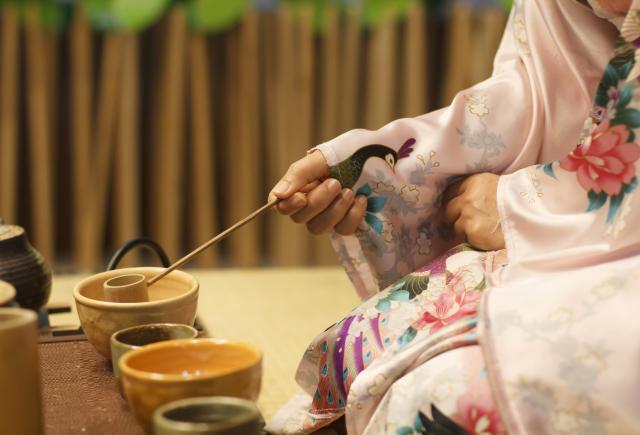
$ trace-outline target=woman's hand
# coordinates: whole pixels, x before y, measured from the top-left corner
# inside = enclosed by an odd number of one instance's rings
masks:
[[[468,177],[462,181],[453,184],[444,192],[443,205],[447,207],[445,221],[454,226],[457,235],[466,237],[469,244],[476,248],[489,251],[505,248],[505,242],[500,223],[497,205],[497,191],[499,176],[491,173],[480,173]]]
[[[282,179],[278,182],[269,195],[269,200],[276,198],[282,199],[277,208],[281,214],[289,215],[294,222],[306,224],[308,231],[316,235],[330,232],[334,230],[340,235],[352,235],[363,220],[366,209],[367,202],[365,197],[354,198],[354,192],[349,189],[342,189],[340,183],[336,179],[327,178],[330,174],[328,164],[320,151],[314,151],[291,165]]]

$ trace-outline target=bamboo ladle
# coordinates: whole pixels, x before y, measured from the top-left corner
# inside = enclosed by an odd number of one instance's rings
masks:
[[[145,302],[149,301],[148,292],[148,287],[152,285],[174,270],[190,261],[196,256],[214,244],[222,240],[238,229],[242,227],[279,203],[281,199],[274,199],[224,231],[200,246],[171,265],[163,271],[147,280],[145,276],[141,274],[127,274],[114,277],[104,282],[103,286],[105,301],[114,302]]]

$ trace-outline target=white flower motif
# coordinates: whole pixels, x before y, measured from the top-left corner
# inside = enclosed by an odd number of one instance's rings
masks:
[[[394,241],[394,237],[393,232],[394,228],[392,223],[388,221],[384,220],[382,220],[383,224],[383,227],[382,234],[386,243],[390,244]]]
[[[600,372],[604,371],[607,367],[607,363],[604,357],[600,354],[594,351],[590,350],[586,350],[581,354],[576,356],[576,360],[583,365],[590,368]]]
[[[419,195],[420,193],[416,185],[404,185],[400,191],[400,194],[405,201],[415,204],[419,202]]]
[[[466,104],[466,108],[471,114],[481,118],[489,114],[488,101],[488,95],[479,95],[475,96],[469,95],[465,95]]]
[[[419,255],[427,256],[431,253],[432,241],[425,232],[421,232],[423,233],[419,233],[416,243],[418,250]]]
[[[610,281],[606,281],[593,288],[592,292],[595,297],[600,300],[606,300],[611,298],[615,296],[619,290],[619,286],[614,282]]]
[[[380,181],[375,184],[373,188],[373,192],[378,194],[386,192],[391,192],[391,193],[395,192],[395,188],[393,185]]]
[[[514,18],[513,27],[513,34],[516,41],[520,49],[523,54],[530,54],[530,49],[526,29],[526,25],[519,9],[520,9],[516,3],[516,10]]]
[[[377,318],[380,313],[375,307],[376,306],[373,306],[364,311],[363,316],[368,319],[373,319]]]
[[[560,307],[549,315],[549,320],[561,323],[571,324],[574,320],[574,315],[573,311],[569,309],[564,307]]]
[[[373,380],[373,384],[368,387],[367,392],[372,396],[377,396],[381,394],[386,390],[387,384],[387,377],[382,374],[377,374]]]

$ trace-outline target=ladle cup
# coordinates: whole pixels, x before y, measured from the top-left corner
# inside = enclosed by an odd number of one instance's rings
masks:
[[[125,275],[117,276],[104,282],[104,296],[106,301],[126,303],[133,302],[149,302],[146,277],[141,274],[127,274]]]
[[[251,221],[280,202],[280,199],[274,199],[224,231],[197,248],[168,267],[159,274],[147,280],[141,275],[134,274],[118,276],[106,281],[103,285],[105,301],[112,302],[145,302],[149,301],[148,292],[148,287],[179,267],[183,265],[208,248],[217,242],[222,240],[235,231]]]

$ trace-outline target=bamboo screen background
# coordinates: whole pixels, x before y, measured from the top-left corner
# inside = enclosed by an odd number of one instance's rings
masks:
[[[310,8],[282,5],[272,11],[247,10],[236,25],[223,33],[207,34],[191,30],[181,7],[171,7],[152,27],[137,33],[95,31],[79,7],[74,9],[68,26],[55,30],[42,25],[39,11],[28,4],[20,14],[11,5],[0,6],[0,216],[7,222],[24,226],[34,246],[60,271],[102,270],[107,255],[131,237],[145,235],[157,240],[174,260],[265,202],[268,191],[291,162],[302,156],[309,147],[355,127],[377,128],[398,117],[415,116],[448,104],[456,92],[489,76],[493,57],[505,25],[507,11],[493,7],[474,8],[458,3],[443,14],[433,14],[418,0],[405,16],[387,15],[375,27],[363,27],[357,8],[346,11],[327,6],[323,29],[313,29]],[[332,264],[336,262],[327,237],[309,236],[304,229],[271,212],[199,257],[193,264],[201,267]],[[129,264],[147,260],[136,255],[127,259]]]

